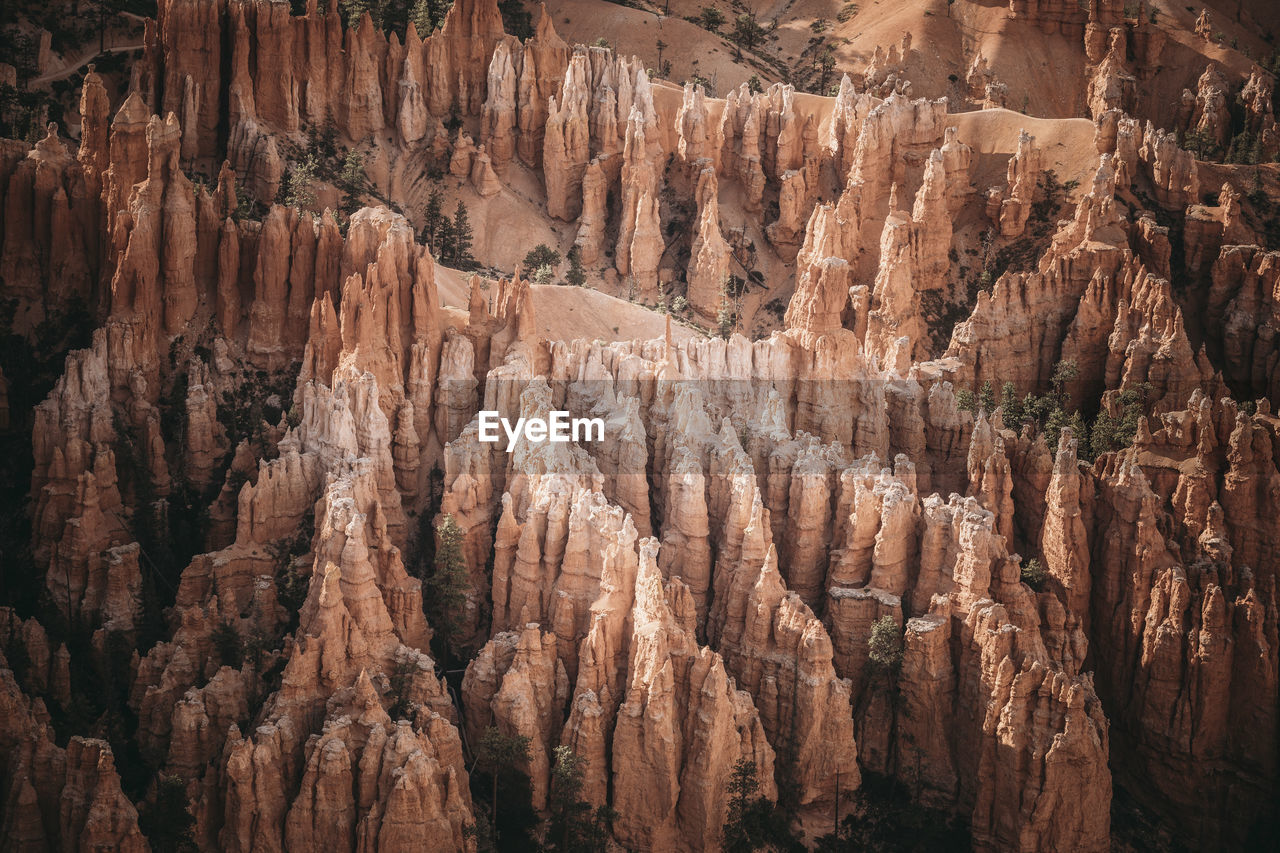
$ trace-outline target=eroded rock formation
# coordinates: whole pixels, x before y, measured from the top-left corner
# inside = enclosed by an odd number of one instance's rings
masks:
[[[944,97],[911,99],[909,35],[824,99],[782,84],[710,98],[700,85],[672,86],[605,47],[567,47],[543,11],[531,39],[505,35],[496,3],[458,0],[434,33],[382,34],[371,17],[261,2],[164,0],[130,88],[114,102],[100,74],[84,77],[78,150],[53,126],[34,146],[4,147],[0,276],[22,341],[83,305],[90,330],[31,407],[11,363],[0,378],[0,426],[31,442],[29,550],[36,584],[58,618],[0,608],[2,833],[23,849],[146,849],[138,823],[162,777],[182,779],[201,849],[474,849],[471,765],[485,729],[527,738],[531,806],[546,813],[557,746],[580,757],[585,801],[614,809],[613,841],[637,849],[717,849],[739,760],[754,762],[762,795],[823,816],[869,772],[898,779],[921,804],[960,818],[977,850],[1108,850],[1113,783],[1208,847],[1245,846],[1276,791],[1277,648],[1277,256],[1259,206],[1275,182],[1194,156],[1186,136],[1228,145],[1237,85],[1244,125],[1266,152],[1276,137],[1268,78],[1210,66],[1161,129],[1140,117],[1136,81],[1153,73],[1163,37],[1114,3],[1011,3],[1012,23],[1068,38],[1090,71],[1078,105],[1096,121],[1080,190],[1049,191],[1054,129],[1042,120],[995,155],[983,137],[1014,81],[976,53],[964,84],[984,113],[954,118]],[[274,204],[296,145],[329,122],[343,147],[369,153],[364,176],[409,210],[439,169],[461,196],[497,206],[532,193],[593,271],[608,265],[641,302],[685,296],[695,318],[710,326],[727,302],[731,269],[764,252],[761,269],[795,283],[778,331],[714,338],[546,338],[545,294],[521,277],[455,279],[417,239],[413,221],[380,205],[339,214]],[[478,410],[531,419],[561,409],[605,422],[601,442],[482,441]],[[126,710],[138,723],[116,751],[70,716],[94,667],[120,682],[99,734]],[[448,515],[459,525],[464,570],[453,613],[438,612],[431,529]],[[971,292],[965,276],[987,227],[1002,250],[1027,239],[1036,256]],[[466,663],[456,697],[437,657],[442,648]],[[975,178],[1004,172],[1007,185],[977,199]],[[901,655],[872,646],[888,633]]]

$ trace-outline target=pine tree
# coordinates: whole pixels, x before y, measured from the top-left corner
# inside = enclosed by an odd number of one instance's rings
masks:
[[[1023,414],[1021,402],[1017,395],[1017,390],[1012,382],[1006,381],[1001,388],[1000,406],[1002,410],[1002,418],[1006,427],[1017,429],[1023,418]]]
[[[453,261],[461,269],[467,269],[474,265],[475,261],[471,254],[471,250],[473,243],[473,236],[467,209],[463,202],[459,200],[455,209],[453,220]]]
[[[820,70],[820,78],[817,93],[826,95],[831,74],[834,70],[836,65],[836,59],[832,48],[829,44],[819,58],[818,63]]]
[[[1033,589],[1038,591],[1047,577],[1047,573],[1037,558],[1031,558],[1021,566],[1020,571],[1021,580]]]
[[[462,618],[467,602],[467,593],[470,588],[468,569],[463,551],[463,532],[452,515],[446,514],[436,529],[437,539],[434,564],[434,572],[427,582],[429,594],[429,614],[445,652],[456,651],[456,646],[461,640],[460,634],[463,627]]]
[[[1136,436],[1139,421],[1144,413],[1144,405],[1151,388],[1150,383],[1144,382],[1137,386],[1127,388],[1120,393],[1120,401],[1122,408],[1122,413],[1116,433],[1116,440],[1121,447],[1129,447]]]
[[[1066,384],[1076,379],[1079,374],[1079,369],[1076,361],[1072,359],[1064,359],[1056,364],[1051,379],[1051,386],[1054,394],[1058,399],[1061,406],[1066,404]]]
[[[371,188],[364,171],[365,156],[357,150],[349,150],[343,158],[341,169],[334,181],[335,186],[342,191],[343,197],[340,209],[348,218],[363,206],[363,197],[370,193]]]
[[[417,661],[407,658],[396,662],[395,666],[389,676],[390,689],[388,694],[393,700],[391,705],[388,709],[388,714],[392,720],[406,719],[410,720],[414,719],[417,703],[411,702],[410,693],[414,678],[418,671]]]
[[[586,275],[582,265],[580,254],[578,247],[576,245],[569,250],[567,257],[569,264],[569,269],[566,275],[567,284],[577,287],[585,286],[586,280]]]
[[[243,663],[244,657],[244,644],[237,629],[231,621],[225,620],[217,624],[213,631],[211,639],[221,665],[239,669]]]
[[[984,382],[980,389],[978,400],[980,408],[986,412],[989,417],[994,411],[996,406],[993,388],[989,380]]]
[[[152,850],[158,853],[194,853],[198,849],[193,838],[194,817],[190,813],[185,780],[176,776],[161,776],[157,789],[155,804],[143,809],[139,823],[150,844]]]
[[[499,0],[498,7],[503,20],[504,29],[509,34],[514,36],[522,41],[532,37],[534,33],[531,14],[525,10],[521,0]]]
[[[548,805],[547,850],[557,853],[586,853],[606,850],[610,834],[609,825],[613,812],[605,806],[593,810],[589,802],[582,799],[583,778],[582,759],[566,744],[555,749],[555,762],[552,769]]]
[[[497,727],[489,726],[481,737],[476,750],[476,767],[491,776],[492,798],[490,805],[491,826],[496,837],[496,824],[498,812],[498,793],[500,777],[513,769],[520,763],[529,760],[530,738],[522,735],[504,735]]]
[[[1088,450],[1088,429],[1085,423],[1083,416],[1079,410],[1075,410],[1069,416],[1066,425],[1072,432],[1073,437],[1077,440],[1077,449],[1078,455],[1087,454]]]
[[[420,38],[426,38],[435,28],[430,0],[416,0],[409,12],[408,19],[414,24],[416,32]]]
[[[1115,439],[1119,424],[1115,418],[1103,408],[1095,419],[1089,434],[1089,452],[1095,458],[1114,449]]]
[[[1056,451],[1062,428],[1070,426],[1070,419],[1066,412],[1059,406],[1055,406],[1044,423],[1043,432],[1046,443],[1052,452]]]
[[[280,191],[283,204],[303,210],[307,210],[315,204],[314,183],[317,165],[314,155],[308,155],[292,165],[281,184]]]
[[[727,787],[730,798],[727,819],[722,831],[722,849],[728,853],[749,853],[760,850],[786,851],[803,848],[794,834],[784,813],[773,803],[759,793],[758,771],[755,762],[744,757],[736,762]]]
[[[701,10],[700,14],[697,20],[698,24],[705,29],[712,32],[717,32],[719,28],[724,22],[724,15],[717,8],[709,6],[704,6]]]
[[[455,233],[452,219],[442,215],[437,234],[437,258],[443,262],[456,264],[456,256]]]
[[[354,28],[358,27],[364,12],[368,10],[372,12],[371,3],[367,0],[340,0],[339,6],[346,24],[350,28]]]
[[[442,212],[443,194],[439,186],[435,186],[429,196],[424,211],[423,239],[434,256],[440,257],[440,234],[442,225],[445,220]]]
[[[749,51],[762,41],[765,35],[763,28],[758,24],[753,14],[743,13],[734,20],[734,28],[730,36],[731,40],[735,43],[736,50],[735,61],[741,61],[741,52],[744,47]]]
[[[730,283],[727,278],[721,287],[721,300],[717,315],[717,335],[726,340],[731,336],[737,325],[738,317],[732,306],[729,293]]]
[[[558,267],[562,261],[560,253],[545,244],[539,244],[528,252],[522,262],[522,267],[527,273],[543,266]]]

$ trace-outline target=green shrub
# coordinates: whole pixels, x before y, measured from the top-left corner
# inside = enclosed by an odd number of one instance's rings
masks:
[[[227,620],[223,620],[213,630],[211,639],[216,653],[222,665],[238,669],[243,665],[244,655],[244,644],[234,624]]]
[[[541,266],[548,266],[554,268],[559,266],[562,259],[560,253],[545,244],[538,244],[526,254],[521,265],[526,272],[538,270]]]
[[[1039,591],[1047,577],[1047,573],[1037,558],[1031,558],[1022,564],[1020,571],[1021,580],[1033,589]]]
[[[878,619],[873,625],[868,641],[868,658],[872,665],[881,670],[895,673],[901,665],[904,651],[901,631],[892,616],[885,615]]]

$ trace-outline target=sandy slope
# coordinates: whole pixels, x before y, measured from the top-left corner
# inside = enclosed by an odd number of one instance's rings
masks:
[[[531,287],[539,332],[545,339],[568,340],[579,338],[594,340],[647,340],[659,338],[665,334],[666,317],[644,307],[591,289],[557,285],[535,286]],[[459,309],[453,318],[463,323],[469,293],[471,273],[438,266],[436,279],[440,297],[445,306]],[[673,338],[680,342],[694,337],[698,334],[686,326],[672,323]]]
[[[976,156],[972,179],[981,194],[987,187],[1005,183],[1008,158],[1016,151],[1020,132],[1024,129],[1036,139],[1036,143],[1044,152],[1044,168],[1054,170],[1059,181],[1077,180],[1082,186],[1088,183],[1097,158],[1094,142],[1095,126],[1088,119],[1041,119],[1008,110],[985,110],[954,114],[948,117],[948,123],[958,127],[960,139],[973,148]]]
[[[755,73],[763,82],[794,81],[812,66],[817,53],[829,47],[838,61],[830,83],[838,82],[841,72],[859,78],[879,46],[886,50],[910,32],[913,44],[903,64],[903,77],[911,81],[913,96],[950,97],[956,110],[968,95],[965,74],[975,55],[984,55],[1009,89],[1008,106],[1039,116],[1066,118],[1085,115],[1084,86],[1060,86],[1061,79],[1084,80],[1088,67],[1079,38],[1044,33],[1036,24],[1010,18],[1008,3],[997,0],[825,0],[740,0],[737,7],[723,0],[628,0],[633,5],[601,4],[592,0],[551,0],[546,5],[565,41],[589,43],[602,36],[619,51],[640,56],[649,67],[658,68],[656,41],[666,42],[663,59],[672,63],[668,79],[678,84],[700,74],[720,96]],[[1280,35],[1280,8],[1274,0],[1213,0],[1188,4],[1182,0],[1146,0],[1145,10],[1154,10],[1167,41],[1160,67],[1141,81],[1139,112],[1167,125],[1183,88],[1193,85],[1209,60],[1220,63],[1236,73],[1246,73],[1253,60],[1269,56],[1273,47],[1263,37]],[[735,63],[733,45],[725,39],[741,9],[751,10],[769,33],[754,55]],[[726,21],[717,35],[683,19],[698,16],[705,5],[719,9]],[[1207,6],[1213,29],[1223,40],[1206,42],[1193,34],[1196,17]]]

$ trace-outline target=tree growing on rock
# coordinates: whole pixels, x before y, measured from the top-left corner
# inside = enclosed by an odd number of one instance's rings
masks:
[[[508,782],[519,764],[528,760],[531,740],[528,736],[503,734],[496,726],[488,726],[477,745],[474,769],[489,776],[491,788],[490,813],[490,826],[494,839],[498,839],[499,791],[501,781],[504,789],[508,787]],[[524,777],[524,805],[528,808],[528,780]],[[503,814],[509,811],[504,802]]]
[[[740,316],[740,294],[736,300],[731,296],[733,277],[729,276],[721,285],[720,304],[717,314],[717,336],[727,340],[736,329]]]
[[[443,25],[444,19],[452,5],[451,0],[416,0],[408,11],[408,20],[414,23],[417,34],[424,39],[435,29]],[[505,4],[499,3],[500,9]]]
[[[304,210],[311,208],[316,202],[314,187],[317,164],[315,157],[309,154],[300,160],[292,163],[280,186],[281,200],[284,205]]]
[[[148,839],[152,850],[158,853],[194,853],[198,849],[193,836],[194,818],[190,812],[185,780],[177,776],[161,776],[157,789],[155,802],[142,810],[139,822],[140,827]]]
[[[468,570],[462,548],[464,534],[452,515],[446,514],[436,528],[436,544],[433,574],[427,579],[426,584],[429,595],[428,614],[443,652],[447,655],[457,651],[464,625],[463,617],[467,602],[467,593],[470,588]]]
[[[1021,565],[1020,570],[1020,576],[1021,580],[1035,590],[1039,590],[1047,577],[1047,573],[1037,558],[1031,558]]]
[[[215,626],[212,635],[212,642],[219,659],[221,665],[238,669],[242,665],[244,657],[244,643],[234,624],[228,620],[224,620]]]
[[[590,803],[582,799],[583,777],[583,759],[566,744],[556,747],[548,801],[548,820],[545,849],[557,853],[594,853],[608,849],[613,812],[606,805],[593,809]]]
[[[752,853],[756,851],[791,851],[804,849],[793,832],[785,815],[775,804],[759,793],[758,771],[755,762],[741,757],[735,764],[727,789],[730,795],[727,819],[722,831],[723,850],[727,853]]]
[[[895,620],[887,615],[878,619],[873,625],[868,641],[869,660],[876,667],[884,672],[895,673],[900,668],[903,657],[903,645],[901,632]]]
[[[1018,397],[1016,387],[1012,382],[1007,381],[1002,384],[1000,399],[1000,406],[1002,413],[1002,418],[1005,426],[1018,430],[1023,417],[1021,401]]]
[[[364,170],[365,159],[361,151],[351,150],[344,155],[339,173],[334,180],[335,186],[343,192],[341,211],[349,217],[363,205],[363,197],[371,193],[371,186]]]

